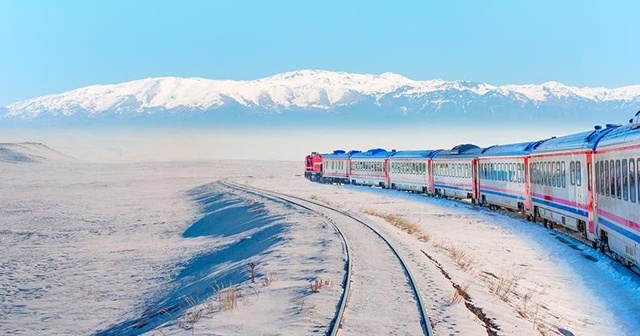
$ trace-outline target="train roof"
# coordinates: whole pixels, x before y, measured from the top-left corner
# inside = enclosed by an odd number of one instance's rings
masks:
[[[640,110],[630,121],[629,124],[616,128],[607,133],[597,144],[596,150],[602,147],[612,146],[624,143],[636,142],[640,142]]]
[[[386,151],[385,149],[379,148],[375,148],[377,149],[371,149],[365,152],[361,152],[355,153],[350,157],[353,158],[361,158],[359,159],[367,158],[371,159],[372,158],[386,158],[394,154],[396,152],[394,151]]]
[[[541,143],[532,150],[531,153],[539,153],[554,152],[581,149],[589,149],[593,150],[597,144],[605,135],[619,127],[619,125],[608,124],[605,128],[598,126],[594,127],[594,130],[558,137],[554,137]]]
[[[454,147],[450,150],[444,150],[440,151],[433,156],[435,158],[462,158],[477,157],[484,149],[472,144],[461,144]]]
[[[403,151],[397,151],[390,157],[393,158],[430,158],[432,157],[441,150],[405,150]]]
[[[499,145],[495,145],[484,149],[479,156],[481,157],[500,156],[522,156],[530,154],[533,149],[548,139],[530,142],[526,142],[511,144]]]
[[[343,150],[335,150],[331,153],[323,154],[323,158],[332,159],[347,159],[356,153],[360,153],[362,151],[355,150],[351,150],[347,152]]]

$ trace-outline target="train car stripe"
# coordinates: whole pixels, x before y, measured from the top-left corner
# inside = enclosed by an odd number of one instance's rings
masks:
[[[435,186],[435,187],[442,188],[446,188],[465,191],[471,192],[472,191],[469,185],[465,186],[466,188],[455,186],[444,184],[440,184],[436,183]]]
[[[614,222],[611,222],[601,217],[600,219],[599,217],[600,223],[600,225],[604,226],[636,242],[636,243],[640,243],[640,236],[631,232],[628,230],[621,227]]]
[[[533,197],[534,202],[546,205],[547,206],[561,210],[571,213],[573,213],[581,216],[586,217],[588,216],[588,212],[584,210],[577,209],[573,207],[555,203],[552,201],[547,200],[538,198],[537,197]]]
[[[603,217],[611,221],[613,221],[619,224],[634,230],[640,232],[640,223],[637,223],[633,221],[614,214],[601,209],[598,209],[598,215],[601,219]]]
[[[524,200],[526,199],[522,196],[520,196],[512,194],[496,191],[484,189],[485,188],[481,188],[480,191],[482,193],[491,194],[499,196],[513,198],[519,200]]]
[[[533,193],[532,196],[538,199],[539,199],[552,202],[579,209],[584,210],[588,210],[588,209],[587,205],[579,203],[574,201],[570,201],[565,199],[560,198],[538,193]]]

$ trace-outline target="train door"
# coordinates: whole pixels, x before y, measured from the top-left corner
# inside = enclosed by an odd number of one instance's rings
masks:
[[[587,206],[588,216],[587,229],[585,234],[589,239],[593,241],[595,236],[595,213],[597,208],[594,199],[594,192],[595,186],[593,182],[596,178],[593,167],[593,152],[588,152],[586,156],[587,174]]]
[[[433,166],[433,160],[428,158],[427,163],[427,186],[428,190],[427,191],[428,194],[433,194],[434,192],[434,185]]]
[[[479,199],[480,182],[479,175],[478,162],[480,161],[477,159],[472,159],[471,162],[472,187],[472,200],[475,204]]]
[[[524,160],[524,177],[523,175],[524,180],[525,204],[525,209],[528,215],[532,212],[531,195],[531,189],[530,180],[531,182],[530,176],[529,157],[525,157]]]
[[[388,158],[384,160],[383,170],[384,168],[384,183],[386,188],[389,188],[390,186],[390,174],[389,176],[390,168],[390,161]]]

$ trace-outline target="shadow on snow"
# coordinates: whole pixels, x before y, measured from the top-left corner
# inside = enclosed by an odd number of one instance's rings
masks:
[[[188,238],[211,236],[228,237],[245,233],[239,240],[222,248],[200,254],[182,265],[182,269],[169,286],[173,290],[157,298],[152,299],[143,306],[148,307],[139,317],[121,322],[104,330],[98,331],[95,335],[140,335],[166,323],[177,319],[188,309],[203,302],[216,293],[219,289],[241,283],[247,279],[246,266],[248,259],[265,251],[283,239],[279,237],[286,230],[286,223],[282,222],[282,217],[269,214],[264,205],[257,203],[247,204],[245,200],[237,198],[231,198],[220,191],[213,190],[209,185],[193,189],[189,194],[202,206],[204,217],[196,221],[183,233],[183,237]]]

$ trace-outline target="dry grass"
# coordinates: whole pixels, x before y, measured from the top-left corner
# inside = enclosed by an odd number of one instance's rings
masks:
[[[271,273],[266,274],[266,275],[261,281],[262,285],[266,287],[271,285],[276,279],[276,273],[271,272]]]
[[[319,278],[310,283],[310,288],[312,293],[319,293],[322,287],[327,286],[331,286],[332,284],[332,282],[328,280],[324,280]]]
[[[361,212],[369,215],[381,218],[385,220],[389,223],[397,227],[406,232],[419,238],[421,237],[425,238],[428,237],[427,242],[430,238],[430,235],[424,233],[419,226],[415,223],[407,220],[401,216],[393,214],[386,214],[379,212],[375,210],[363,208]]]
[[[316,200],[326,204],[329,205],[333,206],[337,206],[338,205],[326,199],[321,197],[314,194],[312,194],[309,198],[312,200]]]
[[[236,287],[229,287],[218,291],[218,300],[221,310],[232,310],[236,308],[238,304],[238,300],[240,293]]]
[[[470,272],[477,266],[477,262],[471,255],[464,251],[452,245],[447,248],[448,254],[460,269],[466,272]]]
[[[442,251],[444,251],[448,249],[447,244],[444,240],[440,239],[433,239],[432,241],[432,245],[434,249]]]
[[[514,274],[503,276],[496,277],[498,279],[493,279],[489,284],[489,289],[490,293],[497,295],[502,301],[506,302],[510,302],[513,295],[517,286],[517,283],[520,277]]]
[[[450,298],[450,303],[453,304],[457,304],[459,303],[466,298],[469,297],[468,290],[471,284],[472,283],[468,282],[463,286],[459,287],[455,287],[455,291],[454,292]]]

